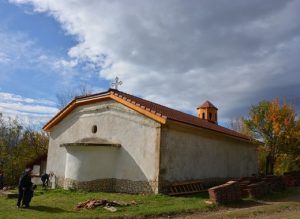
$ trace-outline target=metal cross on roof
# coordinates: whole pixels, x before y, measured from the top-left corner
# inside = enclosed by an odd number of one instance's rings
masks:
[[[118,80],[120,79],[117,77],[112,81],[111,85],[113,89],[118,90],[118,86],[121,85],[122,85],[123,82]]]

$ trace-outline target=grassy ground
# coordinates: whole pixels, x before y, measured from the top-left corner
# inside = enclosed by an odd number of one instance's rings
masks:
[[[253,218],[257,219],[266,218],[279,219],[283,218],[300,219],[300,188],[294,188],[281,193],[276,193],[265,197],[261,200],[245,199],[240,202],[224,206],[208,205],[204,203],[208,198],[207,194],[188,196],[190,197],[172,197],[161,195],[133,195],[113,193],[72,192],[72,191],[59,190],[37,191],[33,199],[29,209],[16,209],[16,199],[7,199],[0,196],[0,218],[70,218],[128,218],[135,217],[142,218],[147,216],[164,218],[171,214],[175,218],[188,218],[192,219],[201,218],[212,218],[216,219],[231,218]],[[135,201],[138,204],[130,206],[117,208],[117,212],[112,213],[100,207],[93,209],[83,209],[79,211],[75,210],[75,204],[93,198],[97,198],[127,202]]]
[[[200,211],[214,207],[206,205],[204,201],[207,199],[207,195],[197,195],[189,197],[172,197],[161,195],[134,195],[111,193],[76,192],[60,190],[53,191],[49,190],[41,193],[38,190],[31,203],[31,207],[28,209],[22,208],[16,209],[16,199],[7,199],[3,197],[0,197],[0,203],[1,209],[0,214],[0,218],[82,218],[120,218],[137,216],[140,217],[148,216],[152,215],[173,214],[180,212]],[[112,213],[100,207],[93,209],[83,209],[79,211],[75,210],[75,206],[77,203],[93,198],[97,198],[127,202],[136,201],[136,205],[121,207],[117,207],[117,212]]]

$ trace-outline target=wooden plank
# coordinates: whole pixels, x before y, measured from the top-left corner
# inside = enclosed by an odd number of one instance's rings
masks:
[[[191,184],[193,188],[193,191],[198,191],[197,186],[196,188],[196,184]]]
[[[167,195],[171,195],[171,196],[175,195],[179,195],[192,194],[204,192],[207,192],[207,190],[199,190],[201,191],[197,191],[193,192],[195,191],[191,191],[176,193],[170,193]]]
[[[185,192],[188,191],[189,191],[188,186],[186,183],[184,186],[183,184],[183,187]]]
[[[187,181],[181,182],[176,182],[172,183],[172,186],[174,186],[186,184],[200,183],[204,183],[204,181],[202,180],[195,180],[191,181]]]

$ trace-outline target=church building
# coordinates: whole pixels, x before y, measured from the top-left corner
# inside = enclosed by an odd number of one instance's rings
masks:
[[[93,191],[105,191],[135,193],[159,193],[165,191],[165,188],[173,183],[194,180],[224,179],[250,176],[257,173],[257,161],[256,146],[250,142],[249,138],[234,131],[218,125],[218,108],[208,101],[197,108],[197,116],[190,115],[138,97],[110,88],[108,91],[88,96],[78,97],[72,101],[46,124],[43,129],[48,132],[50,137],[47,162],[47,173],[52,172],[57,176],[56,185],[66,189],[71,188]]]

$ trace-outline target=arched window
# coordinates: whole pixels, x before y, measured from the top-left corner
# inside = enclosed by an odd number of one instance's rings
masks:
[[[212,120],[212,113],[209,113],[209,120]]]
[[[202,113],[202,119],[205,119],[205,113]]]

